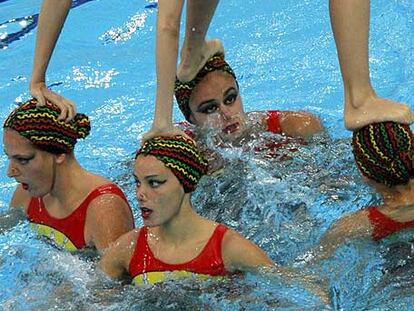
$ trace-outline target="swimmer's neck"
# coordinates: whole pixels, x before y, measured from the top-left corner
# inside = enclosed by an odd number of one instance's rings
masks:
[[[410,205],[414,204],[414,180],[412,177],[409,182],[405,185],[399,185],[389,188],[384,187],[383,189],[379,190],[383,197],[384,203],[387,207],[392,208],[396,208],[400,206]]]
[[[179,245],[185,242],[185,241],[193,239],[197,234],[198,230],[200,229],[203,218],[194,211],[192,207],[190,202],[182,207],[178,215],[176,216],[168,222],[153,229],[153,233],[158,236],[159,241],[172,245],[171,244]]]
[[[59,206],[67,212],[71,212],[76,209],[79,198],[84,198],[89,192],[89,188],[90,178],[88,178],[91,174],[80,165],[74,157],[68,157],[62,165],[57,165],[53,185],[50,193],[44,197],[45,201],[53,202]]]

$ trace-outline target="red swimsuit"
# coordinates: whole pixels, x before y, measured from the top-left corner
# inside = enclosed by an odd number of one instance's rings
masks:
[[[163,281],[167,279],[174,279],[186,277],[205,278],[212,276],[223,276],[228,274],[225,269],[222,257],[221,248],[222,240],[225,233],[228,229],[224,225],[218,224],[209,240],[200,254],[188,262],[180,264],[171,264],[165,263],[155,257],[150,248],[147,242],[147,234],[148,230],[145,226],[141,228],[139,232],[135,249],[129,264],[129,273],[132,277],[135,284],[151,284]]]
[[[376,241],[381,239],[398,231],[409,228],[414,227],[414,220],[406,222],[398,222],[385,215],[379,211],[377,206],[367,208],[368,214],[369,219],[373,227],[372,238]]]
[[[93,190],[88,195],[75,211],[65,218],[54,218],[48,213],[44,205],[43,199],[40,197],[33,197],[30,202],[27,211],[27,216],[34,228],[40,235],[45,236],[55,241],[56,244],[70,251],[74,251],[86,247],[86,243],[84,237],[84,231],[87,209],[92,200],[101,195],[108,194],[114,194],[120,197],[128,204],[126,197],[120,188],[114,184],[109,184],[100,186]]]
[[[280,124],[280,111],[278,110],[268,110],[267,113],[266,119],[267,123],[268,131],[274,133],[279,134],[282,132]]]

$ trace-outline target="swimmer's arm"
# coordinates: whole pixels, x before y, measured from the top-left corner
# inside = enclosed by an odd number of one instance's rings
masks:
[[[309,259],[305,259],[308,263],[323,260],[331,256],[340,245],[353,239],[362,238],[369,238],[372,234],[372,226],[368,217],[368,213],[365,209],[360,211],[346,215],[341,218],[331,226],[321,239],[319,245],[305,255]]]
[[[308,112],[298,111],[278,111],[279,119],[279,125],[281,130],[281,134],[284,134],[288,136],[295,137],[309,138],[313,135],[322,131],[323,127],[320,120],[317,116],[313,114]],[[268,116],[267,111],[255,111],[247,113],[248,119],[251,124],[258,127],[264,131],[268,131]]]
[[[135,229],[121,236],[113,245],[106,249],[98,265],[101,271],[102,271],[112,279],[119,279],[123,278],[128,275],[129,267],[129,263],[132,257],[133,253],[135,249],[137,237],[140,229]]]
[[[266,254],[266,253],[253,243],[247,240],[234,231],[231,231],[226,233],[225,237],[223,239],[222,252],[226,270],[230,272],[241,271],[249,271],[259,273],[264,276],[272,276],[277,275],[281,277],[283,281],[289,283],[294,282],[298,282],[315,294],[325,303],[329,303],[329,298],[324,288],[317,284],[313,275],[306,274],[294,269],[278,266]]]
[[[85,236],[87,243],[91,241],[100,253],[122,235],[130,231],[134,228],[134,222],[132,212],[127,203],[119,196],[112,194],[105,194],[98,197],[91,202],[87,212],[85,226]]]
[[[320,119],[315,115],[311,113],[300,111],[296,112],[290,111],[279,111],[279,120],[282,133],[292,137],[297,137],[308,138],[317,133],[321,132],[323,129]]]
[[[296,272],[296,270],[279,266],[274,263],[260,247],[246,239],[236,232],[232,230],[228,230],[223,238],[222,247],[222,255],[226,270],[230,272],[242,271],[264,273],[272,273],[281,274],[287,276],[294,276],[303,275]]]
[[[73,0],[44,0],[42,4],[39,16],[34,60],[31,80],[30,83],[30,92],[38,101],[42,106],[48,100],[56,104],[61,110],[60,118],[69,120],[73,117],[76,111],[74,103],[64,98],[58,94],[49,90],[46,85],[46,72],[50,59],[71,6]]]
[[[56,43],[57,41],[70,8],[72,0],[44,0],[40,11],[38,25],[33,72],[32,77],[32,81],[45,81],[45,73]]]

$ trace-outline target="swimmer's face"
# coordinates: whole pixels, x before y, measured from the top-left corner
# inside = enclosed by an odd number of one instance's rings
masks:
[[[144,224],[150,227],[157,226],[169,223],[180,211],[185,193],[182,185],[170,169],[165,166],[163,162],[150,155],[147,156],[141,155],[135,160],[134,172],[134,176],[136,184],[136,194]]]
[[[244,130],[244,125],[245,115],[237,84],[234,78],[228,73],[221,71],[213,71],[205,76],[197,85],[193,91],[190,100],[189,106],[191,113],[190,118],[191,122],[203,128],[212,128],[219,131],[220,136],[224,138],[233,138],[240,137]]]
[[[9,163],[7,171],[7,176],[16,180],[23,188],[25,190],[29,191],[32,196],[41,197],[49,193],[53,186],[56,171],[55,164],[59,156],[37,149],[29,140],[22,136],[16,131],[9,129],[5,129],[3,134],[4,150],[9,159]]]

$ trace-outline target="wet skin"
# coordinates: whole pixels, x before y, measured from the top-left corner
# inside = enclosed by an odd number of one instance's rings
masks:
[[[18,183],[22,184],[23,189],[29,191],[32,196],[40,197],[45,195],[50,192],[53,186],[55,176],[57,156],[47,152],[38,149],[28,140],[15,131],[10,129],[5,129],[3,134],[4,150],[9,160],[9,163],[7,171],[7,176],[15,179]]]
[[[213,128],[219,131],[220,136],[230,138],[236,138],[241,136],[245,129],[245,112],[244,112],[238,86],[234,78],[228,73],[220,71],[213,71],[205,76],[196,86],[191,96],[189,105],[191,113],[190,119],[194,124],[203,128]]]
[[[148,156],[140,155],[135,162],[134,171],[134,176],[136,184],[136,194],[144,224],[149,227],[157,226],[166,224],[177,215],[180,211],[185,193],[182,186],[170,169],[165,166],[166,165],[153,156],[149,155]]]

